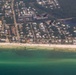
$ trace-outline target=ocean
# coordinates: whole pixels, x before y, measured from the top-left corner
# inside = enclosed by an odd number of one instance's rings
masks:
[[[61,50],[62,51],[47,50],[31,50],[25,49],[27,50],[21,49],[22,50],[10,49],[0,49],[0,75],[76,75],[76,52],[65,52]]]

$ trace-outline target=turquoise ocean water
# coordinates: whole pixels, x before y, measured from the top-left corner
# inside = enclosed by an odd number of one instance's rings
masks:
[[[51,50],[53,51],[46,50],[48,51],[44,50],[45,51],[41,50],[35,50],[37,51],[33,50],[27,50],[29,49],[23,50],[19,50],[11,49],[13,50],[4,49],[0,49],[0,75],[76,75],[76,53],[74,52],[67,52],[57,51]]]

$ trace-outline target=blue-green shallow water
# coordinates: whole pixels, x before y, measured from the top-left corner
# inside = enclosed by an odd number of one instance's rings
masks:
[[[45,51],[41,50],[35,50],[37,51],[33,50],[29,51],[30,50],[20,50],[10,49],[12,50],[5,49],[7,50],[3,49],[0,49],[0,75],[76,75],[76,53],[74,52],[69,52],[55,51],[51,50],[53,51],[43,50]]]

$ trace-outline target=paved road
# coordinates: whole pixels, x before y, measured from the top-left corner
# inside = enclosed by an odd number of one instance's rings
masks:
[[[17,40],[21,39],[20,38],[18,30],[18,26],[17,26],[15,14],[14,7],[14,0],[12,0],[12,4],[11,4],[13,15],[14,23],[16,30],[17,36]]]

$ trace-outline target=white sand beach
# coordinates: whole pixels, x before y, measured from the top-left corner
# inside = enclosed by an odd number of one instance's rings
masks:
[[[51,44],[29,44],[17,43],[0,43],[0,47],[5,48],[10,48],[23,47],[28,47],[33,48],[31,47],[35,48],[39,48],[40,50],[40,48],[45,49],[55,49],[53,48],[57,49],[55,48],[60,49],[70,49],[76,51],[76,45],[63,45]]]

